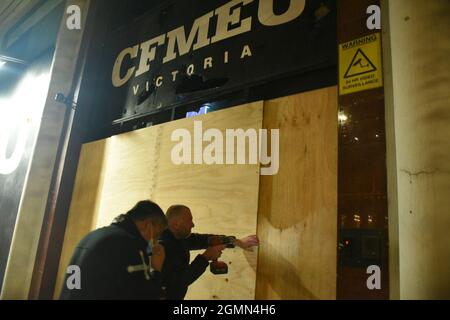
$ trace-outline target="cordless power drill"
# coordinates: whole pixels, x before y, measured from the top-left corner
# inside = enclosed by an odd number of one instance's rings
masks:
[[[210,236],[208,239],[208,246],[211,247],[221,245],[225,245],[226,248],[234,248],[235,244],[236,238],[232,236],[214,235],[215,236]],[[210,269],[211,273],[218,275],[219,274],[227,274],[228,272],[228,266],[225,262],[219,261],[216,259],[217,260],[213,260],[210,264]]]

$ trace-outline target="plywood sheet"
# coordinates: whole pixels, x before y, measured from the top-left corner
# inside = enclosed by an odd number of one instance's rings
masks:
[[[152,199],[165,210],[172,204],[185,204],[192,209],[195,225],[194,232],[207,233],[230,234],[240,237],[256,233],[256,225],[259,179],[259,164],[245,165],[175,165],[171,159],[171,150],[178,143],[171,141],[172,131],[183,128],[189,131],[193,137],[194,121],[202,121],[203,131],[212,128],[219,129],[225,137],[225,129],[260,129],[262,125],[262,101],[217,112],[191,119],[185,119],[112,137],[107,140],[108,150],[103,157],[108,160],[102,165],[89,172],[84,170],[84,166],[93,166],[92,162],[98,163],[99,152],[96,148],[84,149],[77,178],[74,196],[72,203],[61,265],[65,266],[77,241],[90,230],[110,224],[114,217],[130,208],[139,200]],[[257,252],[244,254],[239,248],[224,253],[223,259],[230,263],[230,273],[225,276],[213,276],[209,271],[190,288],[186,299],[253,299],[255,290]],[[87,180],[93,185],[101,177],[102,179],[95,206],[88,204],[92,210],[85,209],[86,214],[92,213],[91,217],[84,217],[84,226],[76,225],[77,208],[86,206],[85,202],[90,202],[88,194],[92,194],[93,186],[87,187]],[[60,267],[59,285],[63,275]],[[94,175],[95,170],[101,170],[101,174]]]
[[[222,259],[230,265],[230,273],[225,276],[213,276],[208,270],[188,291],[187,299],[250,299],[255,298],[262,299],[334,299],[336,289],[337,197],[337,91],[334,87],[266,102],[263,107],[261,102],[233,108],[190,119],[186,119],[117,136],[109,139],[107,161],[102,167],[104,180],[97,206],[98,218],[93,215],[91,221],[91,229],[109,224],[114,217],[131,207],[136,201],[147,198],[155,200],[165,210],[171,205],[179,203],[189,206],[193,211],[196,232],[209,233],[233,234],[239,237],[255,233],[258,218],[258,235],[261,241],[260,253],[245,253],[237,249],[226,251]],[[183,128],[192,133],[194,122],[202,120],[203,131],[209,128],[216,128],[223,132],[226,128],[259,129],[262,125],[268,129],[280,129],[280,168],[277,175],[259,177],[259,165],[174,165],[170,158],[171,150],[175,143],[170,140],[173,130]],[[73,201],[84,201],[82,197],[76,195]],[[69,225],[66,233],[77,232],[71,231]],[[70,215],[76,214],[71,210]]]
[[[83,145],[80,156],[72,199],[66,229],[55,291],[55,296],[57,299],[62,288],[65,272],[75,248],[78,243],[87,233],[96,228],[96,223],[100,205],[106,166],[108,150],[109,140],[102,140],[95,142]]]
[[[262,176],[260,180],[259,208],[258,213],[258,232],[261,242],[258,263],[256,299],[334,299],[336,295],[337,210],[337,87],[332,87],[265,102],[263,127],[269,129],[280,129],[280,165],[278,174],[274,176]]]
[[[256,233],[257,205],[258,199],[259,165],[185,165],[177,166],[173,165],[169,158],[170,154],[169,144],[161,144],[161,155],[154,198],[165,208],[174,203],[186,204],[191,208],[196,226],[194,230],[201,233],[211,233],[233,235],[240,237]],[[209,270],[196,282],[189,289],[186,299],[254,299],[256,275],[256,266],[257,252],[245,253],[240,249],[227,249],[221,259],[229,264],[229,275],[212,275]],[[217,128],[225,135],[225,129],[240,128],[246,130],[252,128],[258,131],[262,124],[262,101],[248,105],[234,108],[210,114],[195,120],[202,120],[203,128]],[[176,128],[185,128],[192,131],[192,121],[184,120],[165,125],[162,132],[162,142],[170,139],[171,132]],[[193,252],[190,257],[194,258],[197,253]]]
[[[117,215],[124,213],[134,206],[138,201],[146,199],[151,199],[156,201],[153,196],[155,184],[155,177],[157,169],[160,164],[159,159],[159,144],[170,142],[170,140],[166,142],[160,140],[160,132],[163,126],[156,126],[112,137],[108,139],[110,145],[107,164],[104,185],[101,195],[99,213],[98,219],[96,223],[97,228],[109,225]]]

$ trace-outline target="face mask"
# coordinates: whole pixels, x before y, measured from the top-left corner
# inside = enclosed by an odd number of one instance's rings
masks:
[[[148,243],[148,245],[146,251],[146,252],[148,256],[152,256],[154,243],[153,237]]]
[[[148,256],[151,256],[153,252],[154,241],[153,238],[153,225],[150,225],[150,241],[148,242],[147,251]]]
[[[148,245],[146,249],[146,251],[149,261],[149,269],[150,273],[154,271],[154,269],[152,267],[152,257],[154,242],[153,237],[148,243]]]

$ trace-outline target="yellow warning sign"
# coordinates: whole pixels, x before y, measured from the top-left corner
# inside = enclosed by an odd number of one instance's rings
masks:
[[[381,46],[380,34],[376,33],[344,43],[339,46],[339,87],[340,95],[342,95],[380,87],[383,85],[382,73]]]

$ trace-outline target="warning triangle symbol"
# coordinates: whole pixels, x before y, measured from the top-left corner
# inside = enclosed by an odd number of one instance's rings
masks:
[[[372,72],[378,70],[375,66],[370,60],[364,53],[361,49],[358,49],[351,62],[344,76],[344,78],[348,78]]]

